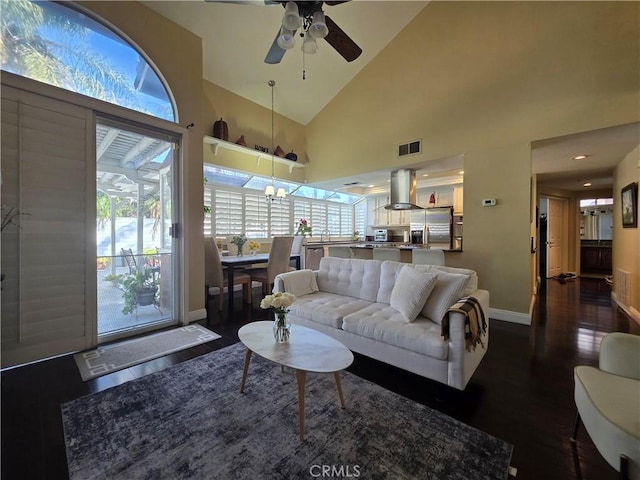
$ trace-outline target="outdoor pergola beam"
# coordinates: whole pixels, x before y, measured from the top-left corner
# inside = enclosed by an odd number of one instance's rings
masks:
[[[150,145],[156,141],[155,139],[148,137],[144,137],[132,148],[129,151],[121,160],[121,167],[125,167],[134,162],[137,156],[141,154]]]
[[[98,163],[102,157],[120,133],[120,129],[110,128],[100,144],[96,150],[96,156]]]

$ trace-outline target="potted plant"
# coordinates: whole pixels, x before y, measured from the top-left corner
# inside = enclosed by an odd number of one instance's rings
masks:
[[[139,306],[151,305],[155,302],[158,289],[158,281],[154,277],[151,269],[139,269],[129,274],[119,275],[105,277],[105,280],[111,281],[123,291],[123,296],[124,304],[122,312],[125,314],[130,314]]]

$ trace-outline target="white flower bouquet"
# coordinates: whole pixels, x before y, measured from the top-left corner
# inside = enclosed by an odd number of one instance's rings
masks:
[[[286,321],[286,315],[289,311],[289,307],[293,304],[296,298],[293,294],[285,292],[279,292],[274,294],[265,296],[260,303],[260,307],[263,309],[271,309],[274,313],[276,317],[273,327],[273,331],[276,342],[281,343],[288,342],[290,334],[291,326]]]

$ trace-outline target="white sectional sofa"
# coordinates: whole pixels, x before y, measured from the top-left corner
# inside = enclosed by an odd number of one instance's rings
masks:
[[[297,297],[288,314],[289,322],[316,329],[336,339],[353,351],[437,381],[463,391],[487,350],[488,338],[489,291],[477,289],[478,279],[475,271],[442,266],[418,265],[387,261],[323,257],[318,271],[302,270],[282,274],[275,278],[274,292],[289,291]],[[449,314],[448,339],[442,333],[442,320],[448,309],[463,296],[470,296],[478,300],[487,322],[487,329],[480,337],[483,344],[469,349],[465,336],[465,314],[457,312]]]

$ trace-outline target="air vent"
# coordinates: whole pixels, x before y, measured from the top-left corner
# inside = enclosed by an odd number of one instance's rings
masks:
[[[398,156],[400,157],[408,155],[412,155],[421,153],[421,140],[417,140],[402,144],[398,145]]]

